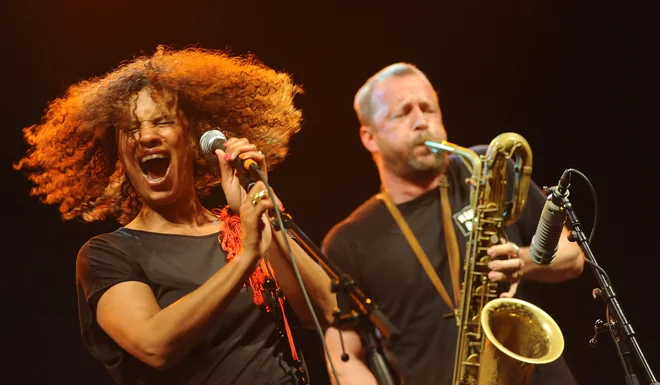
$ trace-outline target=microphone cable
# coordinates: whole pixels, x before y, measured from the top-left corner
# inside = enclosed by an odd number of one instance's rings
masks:
[[[328,349],[325,339],[324,334],[312,305],[305,287],[296,262],[290,247],[287,237],[288,232],[287,232],[283,222],[281,212],[277,204],[273,204],[277,221],[282,232],[284,243],[291,261],[295,275],[308,308],[314,322],[314,325],[322,344],[324,350],[331,367],[335,379],[338,385],[341,385],[331,356]],[[277,203],[275,195],[265,176],[258,167],[254,167],[252,170],[257,174],[266,187],[269,195],[273,203]]]
[[[599,218],[599,207],[598,198],[595,189],[593,185],[586,175],[578,170],[573,168],[570,168],[564,171],[569,173],[569,177],[573,173],[574,173],[581,177],[585,182],[588,186],[592,195],[593,200],[594,204],[594,214],[592,227],[587,241],[590,245],[593,239],[596,232],[598,222]],[[606,280],[608,285],[612,285],[610,279],[608,275],[604,269],[596,263],[589,260],[588,258],[584,257],[585,262],[586,262],[591,266],[599,271],[603,275]]]

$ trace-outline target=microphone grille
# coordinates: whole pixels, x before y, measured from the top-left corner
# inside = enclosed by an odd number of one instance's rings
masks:
[[[225,141],[226,139],[225,135],[221,131],[217,130],[209,130],[202,135],[200,139],[200,147],[204,153],[208,154],[212,153],[212,145],[215,140],[221,140]]]

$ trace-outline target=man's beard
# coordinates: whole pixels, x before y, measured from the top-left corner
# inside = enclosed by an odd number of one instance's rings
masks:
[[[446,171],[448,158],[448,153],[431,154],[432,160],[428,161],[429,155],[425,155],[426,159],[424,161],[415,156],[414,151],[416,147],[424,143],[425,138],[420,136],[411,142],[406,158],[402,159],[400,154],[385,153],[381,153],[383,162],[387,164],[387,167],[397,175],[405,179],[413,181],[426,181],[434,178]]]
[[[434,155],[434,160],[431,162],[423,162],[418,159],[410,152],[406,163],[407,175],[409,179],[422,181],[434,178],[446,171],[446,162],[447,154],[443,153]]]

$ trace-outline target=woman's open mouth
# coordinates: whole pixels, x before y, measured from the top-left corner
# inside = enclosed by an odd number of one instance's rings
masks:
[[[164,153],[158,153],[145,156],[139,159],[139,163],[144,176],[148,183],[152,185],[156,185],[164,181],[169,172],[170,166],[170,156]]]

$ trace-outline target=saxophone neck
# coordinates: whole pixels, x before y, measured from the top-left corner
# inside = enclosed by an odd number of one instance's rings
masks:
[[[505,225],[516,222],[519,218],[526,204],[528,192],[530,186],[533,160],[531,148],[525,138],[514,132],[507,132],[499,135],[493,139],[488,148],[485,156],[486,162],[485,173],[490,174],[498,174],[492,176],[500,180],[506,181],[507,162],[513,161],[514,183],[515,189],[505,217]]]
[[[424,143],[429,149],[435,153],[452,153],[461,157],[474,179],[480,174],[481,168],[481,158],[474,150],[443,140],[428,139]]]

